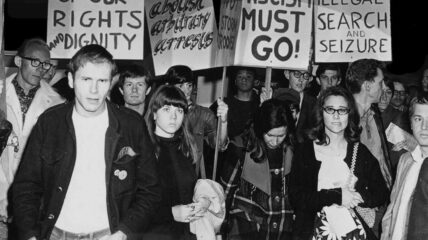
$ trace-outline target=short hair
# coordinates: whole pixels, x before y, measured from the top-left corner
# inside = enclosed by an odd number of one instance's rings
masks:
[[[161,85],[155,92],[152,96],[149,102],[147,111],[145,116],[145,120],[150,138],[152,142],[156,147],[156,153],[159,154],[160,149],[159,142],[155,134],[156,124],[154,118],[154,114],[165,105],[172,105],[176,107],[182,108],[184,111],[184,119],[181,128],[175,134],[179,134],[181,139],[179,148],[184,155],[193,159],[194,164],[197,160],[197,150],[196,143],[193,136],[191,132],[191,126],[188,120],[187,115],[188,111],[188,106],[186,98],[183,92],[178,88],[172,85]]]
[[[165,77],[165,82],[172,85],[185,83],[188,82],[195,84],[195,79],[192,71],[189,66],[183,65],[174,65],[168,69],[164,77]]]
[[[27,54],[27,50],[30,48],[34,46],[39,46],[37,47],[45,48],[49,53],[49,48],[47,44],[43,39],[39,38],[31,38],[23,41],[23,42],[20,46],[17,51],[17,55],[20,56],[24,56]]]
[[[337,63],[320,63],[318,66],[318,67],[315,74],[316,74],[317,77],[320,77],[321,74],[328,70],[338,71],[337,72],[339,77],[341,78],[342,76],[341,68],[339,64]]]
[[[394,94],[395,89],[394,85],[394,81],[389,77],[385,76],[384,82],[387,87],[392,91],[392,97]]]
[[[107,63],[111,65],[111,76],[115,76],[117,69],[116,64],[111,53],[107,51],[104,47],[96,44],[91,44],[83,47],[78,50],[71,59],[69,63],[69,72],[74,76],[78,69],[82,67],[89,62],[96,64]]]
[[[262,161],[267,154],[265,151],[264,135],[272,129],[280,127],[287,127],[287,134],[284,143],[288,145],[292,145],[293,141],[294,133],[294,122],[291,113],[290,107],[284,102],[280,100],[276,99],[270,99],[265,101],[261,106],[256,112],[253,119],[253,124],[246,129],[243,134],[243,139],[246,144],[246,150],[251,153],[251,158],[258,162]]]
[[[133,63],[134,64],[125,65],[119,72],[119,76],[118,87],[122,89],[125,81],[128,78],[134,78],[145,77],[145,81],[148,86],[150,86],[152,81],[153,76],[152,76],[151,72],[144,67],[144,66]]]
[[[323,108],[326,101],[328,97],[333,96],[342,96],[347,103],[350,110],[348,114],[348,124],[344,132],[344,137],[349,143],[358,142],[361,130],[360,131],[359,122],[360,118],[354,99],[350,92],[343,88],[339,86],[334,86],[322,91],[318,99],[314,109],[314,113],[315,123],[313,128],[309,130],[308,135],[310,140],[318,140],[317,144],[322,145],[327,145],[331,142],[325,131],[325,127],[323,115]]]
[[[410,101],[409,108],[409,119],[413,116],[415,109],[415,105],[418,104],[424,104],[428,105],[428,96],[416,96]]]
[[[377,60],[373,59],[361,59],[351,63],[347,70],[346,75],[346,85],[348,89],[352,94],[359,93],[361,89],[362,84],[366,81],[374,81],[374,79],[377,75],[377,70],[379,67],[383,72],[384,68],[383,63]]]

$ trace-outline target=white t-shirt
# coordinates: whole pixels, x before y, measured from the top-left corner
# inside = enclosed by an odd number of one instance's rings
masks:
[[[105,153],[105,136],[109,121],[107,108],[105,111],[99,115],[94,117],[86,117],[82,116],[73,109],[72,119],[75,131],[76,139],[76,160],[69,186],[65,198],[62,209],[55,226],[63,230],[75,233],[87,233],[109,228],[107,209]]]

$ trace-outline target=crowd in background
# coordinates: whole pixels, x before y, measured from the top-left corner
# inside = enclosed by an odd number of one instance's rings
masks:
[[[220,236],[224,239],[424,239],[428,238],[427,222],[428,218],[428,165],[424,161],[428,154],[428,68],[420,78],[420,88],[412,88],[389,78],[385,70],[385,64],[373,59],[359,59],[347,65],[336,63],[321,63],[305,71],[286,69],[272,82],[286,82],[282,86],[256,87],[260,77],[253,67],[229,67],[229,77],[234,89],[233,94],[213,102],[209,108],[198,105],[194,97],[197,87],[197,79],[192,69],[183,65],[171,66],[163,76],[156,77],[139,62],[131,63],[118,68],[112,55],[100,45],[89,45],[82,48],[71,58],[65,77],[51,86],[49,82],[54,77],[58,62],[51,59],[47,44],[41,39],[28,39],[23,43],[14,59],[18,71],[5,80],[7,116],[12,128],[2,146],[0,177],[0,195],[1,239],[49,239],[53,240],[86,239],[215,239]],[[215,166],[218,174],[214,178],[211,173]],[[218,165],[214,159],[218,152]]]

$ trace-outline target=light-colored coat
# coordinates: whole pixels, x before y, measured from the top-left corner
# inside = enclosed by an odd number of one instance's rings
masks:
[[[382,222],[382,231],[381,240],[400,240],[405,239],[407,232],[408,220],[411,206],[411,202],[421,166],[423,162],[423,158],[419,146],[411,153],[405,152],[400,158],[397,170],[397,175],[390,197],[390,203],[384,216]]]
[[[33,127],[37,121],[39,116],[47,109],[53,106],[64,102],[65,101],[49,84],[42,80],[40,83],[40,87],[37,91],[25,117],[25,122],[23,125],[22,114],[20,104],[16,91],[11,81],[17,76],[13,74],[6,79],[6,88],[7,120],[13,125],[13,131],[8,142],[9,144],[14,136],[18,138],[19,149],[16,153],[13,146],[7,146],[4,150],[1,156],[0,161],[1,168],[0,169],[0,216],[7,216],[6,208],[7,206],[7,192],[17,169],[24,149],[29,136]]]

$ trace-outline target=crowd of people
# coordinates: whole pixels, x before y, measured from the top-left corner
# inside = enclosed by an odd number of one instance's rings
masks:
[[[143,66],[137,62],[118,68],[113,56],[101,45],[88,45],[81,48],[70,60],[65,78],[50,86],[50,82],[55,74],[58,62],[50,58],[49,48],[42,39],[27,39],[13,58],[18,71],[5,80],[7,118],[13,129],[7,139],[0,161],[0,239],[49,240],[95,239],[106,240],[144,239],[268,239],[319,240],[428,239],[428,163],[423,162],[428,156],[428,69],[422,73],[419,90],[410,92],[403,82],[388,80],[384,63],[371,59],[356,60],[347,66],[337,63],[319,63],[316,70],[284,70],[281,81],[288,81],[288,87],[254,89],[258,77],[256,69],[248,67],[232,67],[230,77],[235,89],[233,95],[215,101],[209,108],[198,105],[194,97],[197,82],[192,69],[183,65],[171,66],[162,77],[155,77]],[[213,166],[213,151],[219,150],[219,165]],[[218,177],[210,181],[210,170],[217,166]],[[116,87],[118,95],[111,94]]]

